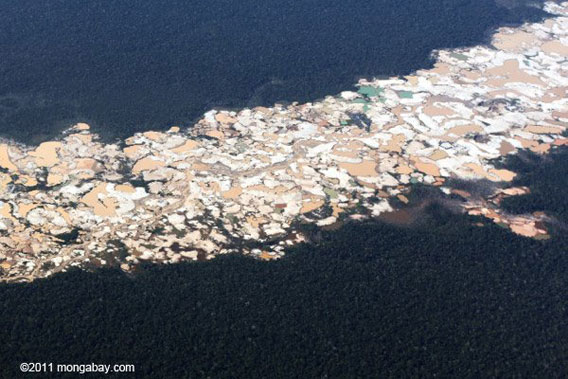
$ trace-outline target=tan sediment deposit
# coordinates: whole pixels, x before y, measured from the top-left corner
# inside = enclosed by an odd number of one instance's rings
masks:
[[[413,161],[415,166],[417,170],[427,175],[438,176],[440,176],[440,171],[438,166],[434,163],[425,162],[419,158],[411,158],[411,161]]]
[[[263,217],[258,217],[248,216],[247,218],[246,216],[246,221],[252,226],[256,228],[260,227],[263,224],[267,223],[269,221]]]
[[[502,32],[495,35],[493,44],[496,48],[500,50],[514,52],[518,52],[522,51],[528,47],[532,46],[538,42],[538,38],[534,35],[530,33],[523,31],[516,31],[518,32],[508,33]]]
[[[468,163],[463,166],[469,168],[477,177],[482,178],[486,178],[488,175],[484,168],[478,164],[472,163]]]
[[[164,133],[153,131],[147,131],[149,132],[144,132],[142,135],[150,140],[155,141],[159,141],[163,140],[166,136]]]
[[[549,152],[552,146],[550,145],[552,144],[540,144],[536,146],[530,148],[530,150],[538,154],[545,154]]]
[[[241,187],[240,186],[236,186],[230,189],[230,190],[223,192],[223,197],[229,199],[234,199],[236,198],[243,192]]]
[[[8,219],[12,221],[17,222],[17,220],[13,217],[12,212],[12,206],[8,203],[4,203],[0,205],[0,217],[2,217]]]
[[[302,203],[302,209],[301,207],[300,212],[302,214],[311,212],[322,207],[326,203],[322,200],[313,200]]]
[[[27,187],[35,187],[38,183],[37,179],[35,177],[27,175],[20,175],[16,183],[21,184],[22,184]]]
[[[60,174],[54,173],[49,173],[47,177],[47,185],[50,186],[54,186],[62,183],[64,178],[64,176]]]
[[[513,180],[516,175],[517,174],[509,170],[503,169],[492,169],[490,170],[489,171],[489,175],[493,175],[497,177],[499,181],[504,181],[508,182]]]
[[[215,115],[216,122],[217,121],[224,124],[233,124],[237,122],[237,119],[227,115],[223,113],[222,113]]]
[[[75,138],[82,142],[84,144],[90,144],[93,140],[93,135],[91,134],[71,134],[70,137]]]
[[[372,161],[363,161],[360,163],[340,163],[339,166],[344,169],[352,176],[359,176],[364,177],[377,176],[376,168],[377,164]]]
[[[512,152],[516,151],[516,148],[508,142],[506,141],[502,141],[500,147],[499,153],[502,155],[506,155]]]
[[[448,134],[451,135],[460,136],[460,137],[465,135],[469,133],[479,133],[484,131],[482,127],[478,125],[472,124],[468,125],[462,125],[453,127],[448,130]]]
[[[54,165],[59,162],[58,151],[61,148],[62,144],[60,141],[52,141],[46,142],[40,144],[34,151],[29,153],[30,156],[34,157],[37,165],[41,167],[49,167]]]
[[[22,203],[18,205],[17,213],[22,217],[25,218],[29,212],[30,211],[35,208],[41,205],[40,204],[34,203],[27,204],[23,203]]]
[[[139,145],[133,145],[125,148],[124,147],[124,152],[126,156],[130,159],[138,159],[145,149],[143,146]]]
[[[120,184],[122,185],[117,185],[115,188],[116,191],[127,193],[135,193],[136,191],[136,189],[130,184]]]
[[[381,151],[394,152],[400,153],[402,150],[402,144],[406,141],[406,137],[402,134],[396,134],[398,135],[393,135],[386,145],[381,146]]]
[[[537,235],[537,233],[535,229],[527,225],[512,224],[511,226],[511,230],[517,234],[527,237],[533,237]]]
[[[441,116],[445,117],[449,117],[453,116],[458,115],[456,112],[440,103],[441,102],[434,102],[436,103],[429,104],[425,106],[423,112],[427,115],[431,117]]]
[[[560,127],[550,126],[534,125],[530,125],[526,127],[525,126],[524,131],[536,134],[562,134],[565,129]]]
[[[436,150],[428,157],[434,161],[440,160],[448,157],[449,156],[445,151],[441,150]]]
[[[546,53],[553,54],[557,54],[564,57],[568,57],[568,45],[564,44],[559,41],[548,41],[550,42],[546,42],[541,46],[541,50],[545,52]]]
[[[0,144],[0,167],[7,169],[9,171],[16,171],[18,170],[16,166],[11,162],[9,155],[8,149],[8,145],[4,144]]]
[[[224,133],[220,131],[214,130],[210,131],[209,130],[206,134],[207,136],[221,140],[223,140],[225,137]]]
[[[108,183],[101,183],[82,198],[81,202],[93,208],[95,215],[103,217],[111,217],[116,216],[116,200],[112,198],[99,195],[107,195],[108,193],[106,189]]]
[[[90,170],[94,171],[97,169],[98,163],[95,159],[89,158],[82,158],[75,161],[76,164],[75,169],[78,170]]]
[[[473,163],[469,163],[464,166],[468,168],[478,177],[481,178],[485,178],[492,181],[503,181],[508,182],[514,179],[516,175],[514,172],[504,169],[489,169],[487,172],[482,166]]]
[[[502,66],[497,67],[487,70],[488,75],[505,78],[501,79],[494,78],[487,81],[487,85],[502,86],[511,82],[528,83],[543,86],[547,85],[538,77],[527,73],[527,72],[520,68],[519,61],[515,59],[511,59],[504,62]]]
[[[181,154],[189,152],[193,150],[199,146],[199,143],[195,141],[191,140],[187,140],[185,143],[179,146],[172,149],[171,150],[172,152],[177,154]]]
[[[162,161],[160,160],[155,157],[146,157],[136,162],[132,169],[133,174],[137,174],[143,171],[148,171],[155,170],[162,167],[164,167],[167,165]]]

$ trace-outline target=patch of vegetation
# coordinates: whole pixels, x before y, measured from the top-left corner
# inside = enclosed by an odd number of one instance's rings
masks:
[[[481,228],[473,224],[477,218],[455,214],[434,204],[426,209],[424,222],[410,229],[378,223],[348,223],[340,230],[326,231],[308,224],[304,231],[319,244],[296,246],[282,260],[267,262],[231,255],[204,262],[163,265],[144,264],[140,272],[131,277],[113,268],[90,272],[76,270],[29,284],[0,285],[0,378],[19,377],[19,362],[27,361],[76,363],[93,362],[135,363],[137,376],[166,378],[199,377],[274,378],[299,377],[563,377],[568,359],[568,330],[565,326],[568,306],[568,235],[559,234],[544,242],[521,237],[490,223]],[[555,209],[568,207],[566,196],[563,179],[557,177],[566,164],[565,153],[553,154],[538,179],[549,186],[536,187],[532,194],[537,198],[549,196],[556,198]],[[532,172],[519,162],[516,169],[530,179]],[[535,171],[541,166],[526,162]],[[561,210],[559,220],[568,221]]]
[[[357,77],[384,77],[407,74],[431,66],[431,50],[481,44],[487,40],[488,32],[504,24],[538,20],[546,14],[531,4],[512,8],[497,7],[494,0],[406,0],[403,7],[395,0],[362,1],[350,0],[329,0],[325,2],[266,0],[261,8],[257,0],[244,0],[232,3],[225,1],[159,2],[148,0],[131,0],[127,3],[99,0],[84,2],[69,0],[28,4],[12,0],[0,12],[0,44],[3,48],[0,93],[0,132],[30,145],[58,136],[60,131],[79,121],[86,122],[106,141],[127,137],[138,131],[164,129],[172,125],[190,126],[210,108],[238,108],[272,104],[286,100],[306,102],[352,88]],[[362,87],[358,90],[366,96],[380,97],[381,89]],[[34,19],[34,27],[29,27],[28,19]]]
[[[512,156],[507,160],[506,165],[519,174],[515,179],[513,184],[517,186],[528,186],[532,193],[525,195],[506,198],[501,206],[509,212],[518,213],[531,213],[537,211],[543,211],[564,221],[568,222],[568,204],[566,200],[568,185],[568,148],[554,150],[550,155],[540,155],[530,152],[524,152]],[[555,191],[550,190],[555,187]]]

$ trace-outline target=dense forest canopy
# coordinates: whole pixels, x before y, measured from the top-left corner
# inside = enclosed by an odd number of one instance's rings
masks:
[[[507,165],[523,173],[516,184],[530,184],[533,193],[508,203],[509,211],[538,209],[556,216],[552,239],[544,241],[523,238],[482,219],[456,214],[433,204],[417,226],[401,227],[379,223],[349,224],[336,231],[311,230],[319,235],[320,244],[298,246],[280,261],[263,262],[238,256],[228,256],[211,261],[167,266],[148,266],[133,278],[112,269],[90,272],[74,271],[31,283],[0,286],[0,377],[17,378],[19,362],[100,363],[135,363],[137,376],[164,378],[199,377],[446,377],[563,377],[568,359],[568,331],[566,324],[568,305],[568,238],[565,227],[567,221],[568,149],[545,157],[526,155],[512,158]]]
[[[153,1],[149,0],[89,1],[63,0],[4,0],[0,15],[0,133],[30,144],[46,139],[77,121],[87,122],[106,137],[129,136],[136,131],[189,125],[205,111],[215,106],[232,107],[267,105],[280,100],[304,102],[349,89],[360,76],[405,74],[430,65],[430,54],[433,49],[479,44],[487,40],[488,35],[496,26],[541,18],[545,12],[530,6],[497,6],[494,0],[385,0],[362,1],[350,0],[265,0]]]

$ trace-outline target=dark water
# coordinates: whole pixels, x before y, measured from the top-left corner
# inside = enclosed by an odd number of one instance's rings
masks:
[[[553,236],[548,242],[519,237],[489,222],[482,227],[472,225],[480,219],[453,214],[435,205],[421,214],[421,222],[413,227],[400,227],[384,224],[350,224],[339,230],[328,232],[312,229],[312,236],[321,240],[318,246],[300,246],[280,261],[267,263],[241,257],[222,257],[209,262],[150,267],[132,279],[117,271],[106,270],[95,273],[72,272],[24,285],[0,285],[0,378],[18,378],[19,362],[90,363],[135,363],[138,377],[169,378],[322,378],[418,377],[467,378],[507,377],[526,378],[562,378],[568,371],[568,275],[568,234],[562,226],[568,221],[568,202],[565,193],[568,183],[568,150],[545,158],[531,156],[513,160],[510,165],[524,174],[518,182],[529,184],[538,179],[531,195],[520,197],[534,210],[545,210],[557,218]],[[510,211],[520,210],[510,202]]]
[[[75,121],[87,121],[107,137],[124,137],[141,130],[166,128],[175,124],[189,125],[205,111],[214,106],[237,107],[270,104],[278,100],[307,101],[348,88],[361,76],[403,74],[428,65],[431,49],[476,44],[484,40],[487,32],[498,25],[536,18],[543,14],[537,8],[520,6],[524,1],[499,1],[507,6],[497,6],[493,0],[364,0],[264,0],[176,0],[162,1],[140,0],[3,0],[0,12],[0,134],[30,143],[44,140]]]

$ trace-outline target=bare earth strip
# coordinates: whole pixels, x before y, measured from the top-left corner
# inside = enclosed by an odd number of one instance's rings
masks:
[[[568,82],[566,60],[568,53],[568,3],[549,3],[546,10],[559,16],[540,23],[500,29],[494,36],[493,45],[438,52],[436,67],[402,78],[360,80],[358,93],[347,91],[314,103],[244,109],[238,112],[210,110],[195,126],[185,131],[176,126],[165,132],[151,131],[134,135],[121,144],[102,144],[85,123],[75,125],[61,139],[30,148],[7,141],[0,145],[0,279],[15,281],[44,277],[73,266],[95,266],[117,264],[126,272],[141,261],[176,263],[183,260],[209,259],[220,254],[238,252],[269,260],[283,255],[285,247],[305,240],[293,226],[297,222],[331,225],[343,218],[360,219],[391,211],[397,202],[409,202],[405,196],[414,182],[432,185],[449,194],[453,191],[445,185],[448,178],[471,180],[483,179],[506,184],[488,199],[472,199],[464,191],[454,193],[465,198],[464,212],[485,217],[527,237],[547,238],[542,214],[511,216],[498,209],[502,198],[526,193],[528,189],[508,187],[516,173],[493,167],[492,160],[527,148],[541,155],[567,144],[568,108]]]

